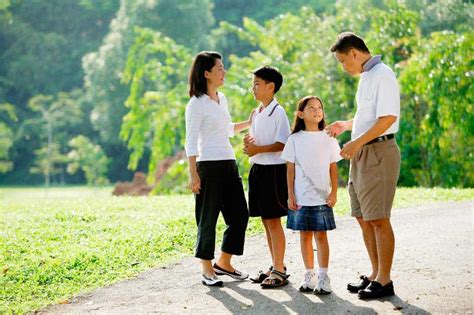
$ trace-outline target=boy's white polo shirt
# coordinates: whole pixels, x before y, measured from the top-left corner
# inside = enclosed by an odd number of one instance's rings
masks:
[[[279,142],[285,144],[290,134],[290,125],[284,108],[274,99],[271,103],[260,112],[259,109],[263,107],[261,104],[254,113],[252,123],[250,130],[250,135],[255,139],[255,145],[259,146],[270,145]],[[263,165],[286,164],[286,160],[280,159],[281,152],[267,152],[254,155],[255,156],[250,157],[250,162]]]

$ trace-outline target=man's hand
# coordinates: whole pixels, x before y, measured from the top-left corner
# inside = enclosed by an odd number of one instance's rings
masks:
[[[343,132],[347,130],[347,122],[345,121],[337,121],[329,125],[325,128],[326,132],[332,137],[334,137],[338,136]]]
[[[353,158],[355,156],[362,146],[363,145],[360,145],[359,141],[355,140],[354,141],[350,141],[344,144],[344,145],[341,151],[340,152],[341,157],[347,160],[349,160]]]

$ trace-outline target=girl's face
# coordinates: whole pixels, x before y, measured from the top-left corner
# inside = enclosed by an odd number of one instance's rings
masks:
[[[222,60],[218,59],[216,59],[215,64],[211,69],[210,71],[205,71],[205,73],[204,74],[207,80],[208,86],[220,87],[224,84],[224,80],[226,72]]]
[[[305,124],[310,123],[317,124],[324,118],[324,114],[323,110],[322,105],[319,100],[315,99],[310,99],[303,110],[298,112],[298,116],[304,120]]]

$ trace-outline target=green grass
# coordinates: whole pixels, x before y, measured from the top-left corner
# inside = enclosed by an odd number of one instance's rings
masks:
[[[141,271],[170,262],[184,256],[192,255],[196,229],[194,220],[193,199],[192,195],[155,197],[112,197],[110,188],[95,189],[80,187],[67,188],[53,188],[46,193],[44,189],[32,188],[0,188],[0,281],[0,313],[23,313],[39,309],[49,304],[62,301],[80,292],[87,291],[137,275]],[[395,207],[400,208],[426,203],[452,200],[457,201],[474,199],[474,189],[412,189],[402,188],[397,191]],[[349,212],[349,204],[346,189],[340,189],[336,213],[343,216]],[[252,235],[263,231],[258,219],[251,219],[247,235]],[[218,236],[222,234],[225,225],[220,220]]]

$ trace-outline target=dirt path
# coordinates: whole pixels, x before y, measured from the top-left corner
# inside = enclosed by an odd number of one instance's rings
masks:
[[[397,242],[395,255],[393,277],[397,296],[379,301],[360,301],[355,294],[348,293],[345,288],[347,282],[355,280],[358,274],[367,272],[368,261],[359,229],[354,219],[347,217],[337,219],[337,229],[329,233],[331,250],[330,274],[334,291],[331,295],[322,297],[298,292],[298,285],[301,280],[303,267],[300,255],[298,234],[287,231],[287,263],[291,283],[282,290],[264,290],[249,281],[239,282],[224,277],[224,288],[209,288],[200,284],[199,266],[196,259],[189,257],[173,265],[148,271],[135,278],[76,297],[69,304],[52,306],[40,312],[51,314],[131,314],[154,313],[180,314],[185,313],[201,314],[206,313],[291,314],[295,313],[304,314],[312,313],[325,314],[426,314],[431,313],[442,314],[449,313],[470,314],[474,312],[473,269],[474,232],[473,223],[474,201],[441,203],[394,210],[392,220]],[[247,239],[245,255],[235,258],[235,265],[252,273],[270,265],[263,235]]]

